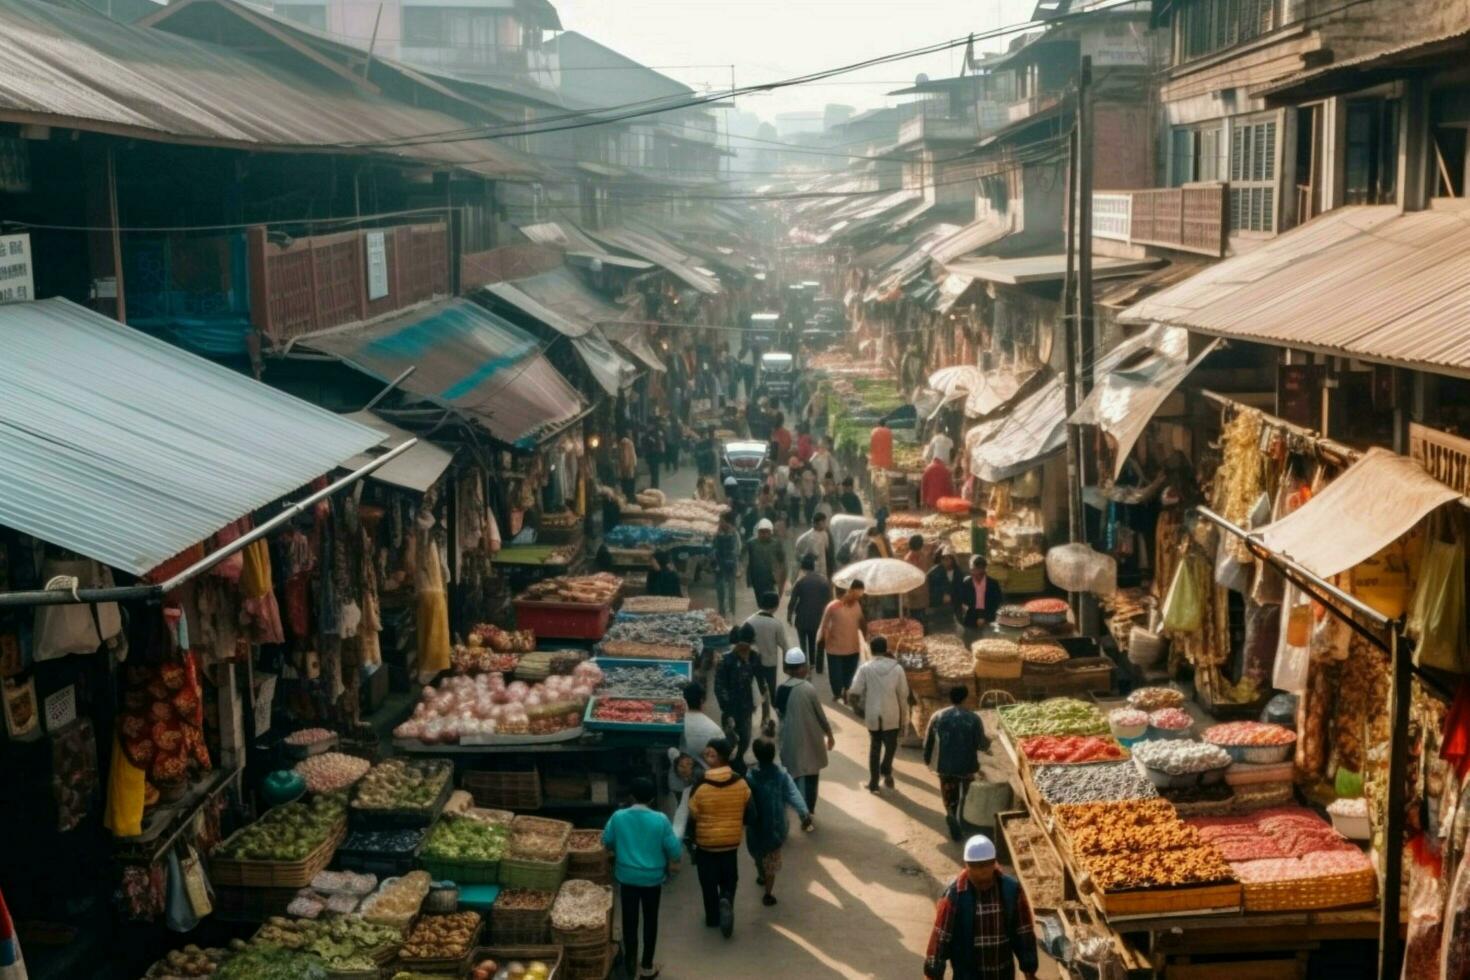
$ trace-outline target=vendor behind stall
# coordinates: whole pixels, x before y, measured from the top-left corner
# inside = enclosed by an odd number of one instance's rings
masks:
[[[946,461],[936,457],[929,462],[923,473],[921,484],[921,503],[926,510],[935,508],[941,498],[955,496],[955,488],[952,474]]]
[[[1004,598],[1000,584],[988,577],[986,558],[977,554],[971,562],[971,576],[956,589],[955,608],[963,626],[968,630],[978,630],[993,622]]]
[[[647,575],[646,594],[650,596],[683,597],[681,581],[678,573],[672,566],[672,559],[667,551],[659,551],[654,556],[654,570]]]

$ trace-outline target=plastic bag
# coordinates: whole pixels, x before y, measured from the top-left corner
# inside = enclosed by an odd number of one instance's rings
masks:
[[[964,823],[971,826],[985,828],[995,828],[997,814],[1011,808],[1013,800],[1012,790],[1009,782],[989,782],[977,780],[970,785],[961,807],[961,818]]]
[[[1416,640],[1414,659],[1416,664],[1461,673],[1467,672],[1463,641],[1465,630],[1465,555],[1463,543],[1457,538],[1453,544],[1431,539],[1425,550],[1417,588],[1410,603],[1406,632]]]
[[[1199,569],[1199,560],[1187,554],[1180,562],[1164,604],[1163,617],[1163,627],[1170,632],[1185,633],[1198,631],[1203,625],[1206,599]]]
[[[1235,556],[1232,538],[1222,536],[1217,547],[1214,571],[1214,581],[1222,587],[1237,592],[1244,593],[1249,589],[1251,572],[1254,566],[1254,561],[1244,562]]]
[[[1272,669],[1272,686],[1277,689],[1299,695],[1305,691],[1310,665],[1310,655],[1307,644],[1310,638],[1309,624],[1311,615],[1310,603],[1294,586],[1287,584],[1284,590],[1284,599],[1280,616],[1284,626],[1278,630],[1278,646]]]

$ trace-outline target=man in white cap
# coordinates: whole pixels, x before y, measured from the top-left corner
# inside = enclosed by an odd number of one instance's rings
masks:
[[[780,720],[780,747],[782,763],[800,789],[809,811],[815,811],[820,771],[828,765],[828,752],[835,747],[835,738],[816,689],[808,679],[809,667],[806,656],[798,646],[785,651],[784,659],[787,678],[776,690],[774,701]]]
[[[1017,965],[1026,980],[1036,980],[1038,957],[1032,913],[1017,880],[998,871],[995,846],[987,836],[975,835],[966,842],[963,857],[966,866],[939,899],[923,972],[928,980],[943,980],[948,969],[954,980],[1014,980]]]
[[[774,536],[774,524],[769,519],[763,518],[755,526],[755,537],[746,543],[746,573],[747,583],[752,589],[757,600],[766,593],[774,592],[779,600],[785,586],[787,571],[787,560],[782,542]]]

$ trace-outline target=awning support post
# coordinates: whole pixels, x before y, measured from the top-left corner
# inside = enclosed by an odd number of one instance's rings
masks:
[[[1392,679],[1391,725],[1386,815],[1383,847],[1378,980],[1392,980],[1400,975],[1401,948],[1399,939],[1409,746],[1409,722],[1413,670],[1409,647],[1403,641],[1397,624],[1389,636]]]

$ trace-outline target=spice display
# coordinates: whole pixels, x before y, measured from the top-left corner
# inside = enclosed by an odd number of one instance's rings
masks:
[[[620,610],[625,613],[646,614],[681,612],[689,610],[690,599],[686,597],[654,596],[635,596],[624,599]]]
[[[1279,725],[1249,721],[1242,721],[1214,725],[1206,729],[1201,735],[1201,739],[1214,745],[1264,747],[1285,745],[1295,741],[1296,735],[1291,730]]]
[[[554,928],[561,930],[572,930],[591,929],[606,925],[608,912],[612,906],[613,896],[610,888],[589,881],[573,879],[563,883],[557,894],[551,909],[551,921]]]
[[[1041,643],[1022,643],[1019,651],[1020,659],[1025,663],[1035,665],[1055,665],[1067,661],[1070,657],[1065,648],[1055,644]]]
[[[1157,710],[1149,713],[1149,722],[1150,726],[1161,730],[1176,731],[1187,729],[1193,726],[1193,718],[1186,712],[1179,708],[1170,707]]]
[[[398,878],[385,880],[377,891],[364,902],[360,910],[362,916],[366,921],[390,924],[403,921],[417,913],[430,889],[431,877],[426,871],[414,870]]]
[[[1033,770],[1033,779],[1043,799],[1053,804],[1148,799],[1157,797],[1157,790],[1130,761],[1078,766],[1036,766]]]
[[[467,817],[444,816],[434,824],[427,837],[422,853],[428,857],[449,861],[468,860],[481,862],[498,861],[505,852],[510,833],[508,827]]]
[[[520,680],[507,683],[502,673],[446,677],[437,688],[425,687],[412,717],[394,729],[394,737],[413,738],[432,743],[453,743],[468,735],[552,734],[581,727],[581,712],[603,676],[601,668],[590,662],[578,663],[570,675],[553,674],[532,686]]]
[[[356,783],[351,804],[357,810],[425,810],[433,805],[447,786],[452,772],[452,765],[442,761],[410,761],[393,757],[373,767]]]
[[[1070,735],[1062,736],[1047,735],[1022,739],[1018,746],[1023,755],[1033,763],[1066,763],[1073,764],[1121,760],[1127,756],[1120,745],[1112,737]]]
[[[426,959],[454,959],[467,956],[473,946],[481,924],[481,919],[478,913],[467,911],[444,915],[426,915],[419,918],[404,939],[399,955],[406,960]]]
[[[1107,722],[1093,705],[1073,698],[1055,698],[1037,703],[1025,703],[1004,706],[999,709],[1002,725],[1013,737],[1020,738],[1042,735],[1103,735],[1108,733]]]
[[[492,908],[492,917],[495,910],[510,911],[535,911],[548,909],[554,898],[554,893],[545,891],[514,889],[502,889],[496,899]]]
[[[597,691],[601,694],[611,694],[623,697],[640,698],[681,698],[684,687],[688,685],[689,677],[660,667],[612,667],[604,672],[604,681]]]
[[[690,645],[677,645],[659,642],[638,642],[627,640],[604,640],[597,646],[598,656],[614,658],[670,660],[689,660],[693,658],[695,651]]]
[[[370,764],[366,759],[337,752],[326,752],[298,762],[294,767],[295,771],[302,776],[308,791],[317,794],[337,792],[352,785],[368,771]]]
[[[1173,688],[1159,687],[1145,687],[1132,691],[1128,697],[1128,702],[1131,707],[1147,712],[1151,712],[1166,708],[1181,708],[1185,701],[1183,693]]]
[[[609,573],[597,573],[592,575],[578,576],[558,576],[540,581],[528,587],[520,598],[534,601],[602,605],[609,604],[623,586],[623,578]]]
[[[298,802],[287,803],[267,811],[258,821],[243,828],[219,846],[214,853],[219,857],[243,860],[300,861],[339,831],[344,814],[342,798],[332,795],[315,797],[309,804]]]
[[[1133,757],[1144,766],[1172,775],[1181,775],[1198,773],[1225,768],[1233,762],[1228,752],[1218,746],[1200,742],[1167,739],[1142,741],[1133,746]]]

